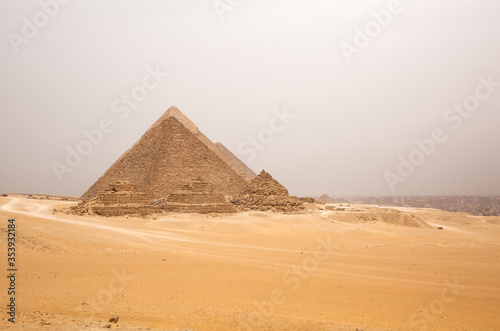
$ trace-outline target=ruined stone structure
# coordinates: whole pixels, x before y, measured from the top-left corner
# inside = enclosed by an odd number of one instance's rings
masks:
[[[215,193],[214,190],[213,185],[199,178],[197,178],[184,185],[182,189],[171,194],[165,199],[161,199],[152,202],[154,205],[158,205],[162,210],[169,212],[182,212],[205,213],[232,213],[236,212],[236,208],[226,200],[222,194]]]
[[[137,191],[134,185],[129,182],[125,181],[118,181],[111,184],[104,194],[97,197],[96,201],[106,206],[110,205],[123,204],[150,204],[150,199],[147,198],[146,194]]]
[[[215,193],[225,196],[233,196],[241,191],[255,174],[233,155],[222,147],[218,147],[202,134],[194,124],[175,107],[172,107],[151,126],[136,144],[127,151],[83,194],[82,199],[86,200],[105,193],[110,184],[120,181],[127,181],[134,185],[138,191],[143,193],[151,200],[165,198],[177,191],[181,191],[184,185],[197,177],[212,185]]]
[[[144,192],[139,192],[133,184],[127,181],[117,181],[110,184],[107,190],[102,194],[81,202],[76,206],[72,208],[72,212],[80,215],[93,213],[104,216],[121,216],[134,214],[145,215],[161,212],[159,208],[151,205],[151,201]]]
[[[304,209],[303,204],[297,197],[289,195],[288,190],[277,181],[269,174],[263,170],[257,177],[253,179],[241,193],[234,197],[231,201],[238,209],[243,211],[252,210],[267,211],[294,212],[299,211]]]
[[[126,181],[119,181],[111,184],[108,189],[104,193],[80,203],[72,209],[73,212],[80,215],[93,213],[99,215],[110,216],[138,215],[143,216],[157,213],[170,212],[199,213],[233,213],[237,211],[233,205],[226,201],[225,197],[221,194],[214,193],[214,189],[211,184],[200,179],[196,178],[183,186],[182,190],[176,192],[171,194],[166,198],[151,201],[144,193],[138,191],[134,185]]]

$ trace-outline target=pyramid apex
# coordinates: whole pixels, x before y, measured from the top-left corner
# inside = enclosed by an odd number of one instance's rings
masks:
[[[165,112],[170,116],[172,116],[173,113],[179,113],[183,114],[182,113],[176,106],[172,106]]]
[[[173,117],[174,118],[178,121],[190,131],[195,134],[199,131],[197,126],[175,106],[171,106],[147,131],[148,131],[157,126],[169,118]]]

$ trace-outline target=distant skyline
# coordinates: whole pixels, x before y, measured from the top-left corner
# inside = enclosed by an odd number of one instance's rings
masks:
[[[297,196],[388,196],[443,195],[485,196],[500,195],[500,129],[500,2],[492,0],[466,1],[339,1],[243,1],[237,5],[226,1],[84,1],[40,0],[0,3],[0,66],[2,74],[0,82],[0,192],[80,196],[171,106],[177,106],[211,141],[222,143],[258,174],[263,168]]]

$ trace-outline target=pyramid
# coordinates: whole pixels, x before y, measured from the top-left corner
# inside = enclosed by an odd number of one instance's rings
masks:
[[[174,117],[211,150],[216,154],[238,174],[248,181],[249,181],[256,177],[256,174],[224,146],[220,143],[213,143],[199,130],[197,126],[182,113],[179,109],[173,106],[168,109],[166,113],[155,122],[149,129],[153,128],[160,124],[165,118]]]
[[[319,198],[317,200],[318,202],[326,204],[333,203],[334,203],[334,200],[329,197],[328,195],[324,194]]]
[[[150,199],[143,193],[138,191],[135,185],[127,181],[117,181],[109,185],[104,193],[92,198],[81,202],[75,206],[70,207],[69,213],[78,215],[93,214],[104,216],[147,215],[155,213],[161,213],[162,211],[159,207],[151,205]]]
[[[190,182],[183,186],[181,190],[169,195],[166,199],[161,199],[152,201],[152,204],[157,206],[162,210],[168,212],[176,212],[199,213],[205,214],[208,213],[232,213],[236,212],[236,208],[231,203],[227,202],[223,195],[214,193],[214,189],[212,185],[199,177],[194,179]]]
[[[213,193],[225,196],[233,196],[245,188],[253,173],[240,161],[233,154],[234,160],[230,157],[201,133],[193,123],[175,107],[171,107],[167,112],[158,119],[133,146],[122,155],[81,197],[84,201],[106,193],[112,183],[123,181],[132,184],[138,192],[144,193],[151,200],[165,198],[174,193],[180,191],[195,179],[207,183],[213,187]]]
[[[249,183],[244,190],[234,197],[232,198],[231,202],[238,207],[238,209],[243,211],[252,210],[266,211],[270,210],[284,212],[295,212],[304,209],[303,204],[296,196],[290,196],[288,190],[271,176],[270,174],[262,170],[262,172]]]

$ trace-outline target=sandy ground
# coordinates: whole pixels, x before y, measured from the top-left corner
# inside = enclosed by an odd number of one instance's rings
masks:
[[[426,209],[397,209],[352,205],[344,211],[322,210],[313,204],[308,215],[279,215],[267,213],[247,213],[230,216],[190,215],[175,214],[156,218],[114,218],[74,216],[51,210],[74,205],[70,202],[6,197],[0,199],[1,269],[7,275],[7,219],[15,217],[17,225],[17,304],[16,329],[44,329],[76,330],[100,328],[112,315],[120,315],[119,322],[110,329],[131,330],[144,329],[181,330],[500,330],[500,218],[471,216]],[[0,283],[0,298],[3,308],[8,303],[8,278],[2,277]],[[12,329],[5,307],[0,320],[0,329]]]

